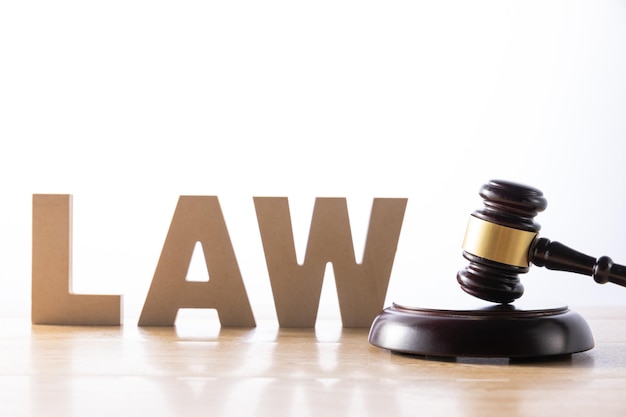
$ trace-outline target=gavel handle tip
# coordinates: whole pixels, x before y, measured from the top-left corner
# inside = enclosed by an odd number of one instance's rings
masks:
[[[626,287],[626,266],[614,263],[608,256],[602,256],[597,259],[570,248],[558,242],[553,242],[545,238],[541,238],[536,240],[530,250],[530,261],[535,265],[549,269],[576,273],[591,276],[597,283],[604,284],[609,282]]]

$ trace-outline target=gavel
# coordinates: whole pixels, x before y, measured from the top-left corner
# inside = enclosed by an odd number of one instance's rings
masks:
[[[471,295],[487,301],[503,304],[511,303],[523,295],[524,288],[519,279],[519,274],[527,273],[531,264],[553,270],[570,272],[591,276],[597,283],[604,284],[609,282],[626,287],[626,266],[616,264],[607,255],[597,258],[581,253],[562,244],[539,236],[540,226],[534,220],[535,216],[547,208],[547,201],[539,189],[504,180],[492,180],[481,187],[479,193],[483,200],[484,207],[471,214],[463,244],[463,257],[469,261],[469,265],[457,273],[457,280],[463,290]]]

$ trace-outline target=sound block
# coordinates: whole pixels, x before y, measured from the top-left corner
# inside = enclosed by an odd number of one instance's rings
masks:
[[[584,318],[567,307],[532,309],[527,310],[519,309],[513,305],[495,305],[477,309],[453,310],[408,307],[393,303],[374,319],[369,335],[369,342],[373,345],[399,353],[439,357],[534,358],[566,355],[589,350],[595,345],[590,328]]]

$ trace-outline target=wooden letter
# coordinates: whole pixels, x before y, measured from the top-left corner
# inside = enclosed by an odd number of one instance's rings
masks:
[[[325,268],[329,261],[333,265],[343,327],[369,327],[373,320],[383,307],[405,210],[407,199],[374,199],[362,264],[356,264],[353,244],[345,198],[320,198],[316,199],[307,247],[303,265],[298,265],[296,256],[287,197],[255,197],[254,201],[278,318],[281,327],[314,327],[316,319]]]
[[[35,194],[33,198],[32,251],[32,302],[31,319],[33,324],[70,325],[121,325],[122,297],[118,295],[81,295],[71,293],[72,273],[71,269],[72,235],[72,195],[55,195]]]
[[[180,196],[139,321],[139,326],[169,326],[174,325],[179,308],[216,308],[221,325],[233,327],[255,327],[255,322],[221,209],[218,198],[214,196]],[[191,282],[186,280],[188,269],[196,242],[201,242],[209,276],[209,282]]]

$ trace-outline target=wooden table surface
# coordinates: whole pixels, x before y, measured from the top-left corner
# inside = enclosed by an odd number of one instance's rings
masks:
[[[486,417],[491,416],[626,416],[626,307],[577,309],[588,321],[594,333],[596,348],[558,361],[531,363],[510,363],[506,359],[440,361],[395,354],[368,344],[368,330],[343,329],[337,322],[320,322],[315,329],[279,329],[274,322],[259,322],[256,329],[221,328],[214,322],[187,320],[166,328],[140,328],[131,323],[121,327],[84,327],[32,326],[28,320],[4,320],[0,346],[3,357],[0,367],[0,411],[2,416],[223,416],[442,416]]]

